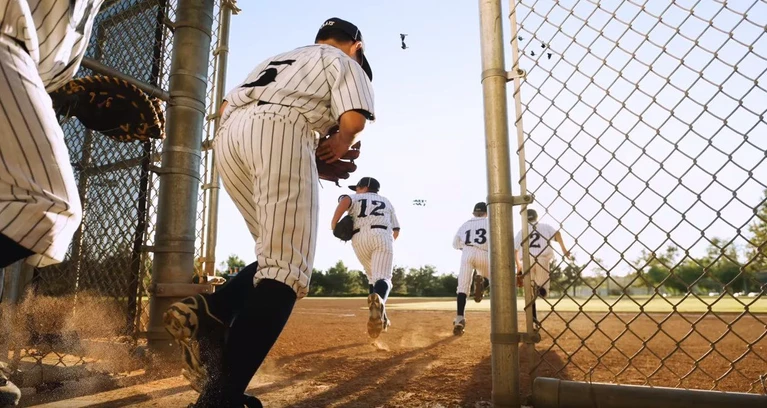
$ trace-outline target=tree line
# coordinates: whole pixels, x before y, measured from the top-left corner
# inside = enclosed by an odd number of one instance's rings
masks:
[[[570,296],[587,296],[597,289],[601,295],[617,296],[627,292],[652,294],[656,292],[673,295],[719,293],[767,293],[767,189],[765,198],[755,213],[755,220],[748,228],[748,247],[744,257],[740,256],[734,244],[734,239],[711,239],[704,255],[696,256],[672,244],[659,252],[644,250],[638,258],[632,262],[631,273],[619,275],[615,272],[605,268],[600,258],[592,257],[584,264],[554,262],[550,267],[551,291],[560,295],[566,293]],[[456,274],[439,274],[435,267],[428,265],[416,268],[394,267],[391,294],[395,296],[455,296],[457,281]],[[326,271],[314,269],[309,292],[311,296],[360,296],[368,293],[368,282],[364,272],[350,269],[340,261]],[[245,266],[245,262],[233,255],[220,265],[223,270],[234,271]],[[590,276],[585,276],[584,272],[589,265],[593,265]]]

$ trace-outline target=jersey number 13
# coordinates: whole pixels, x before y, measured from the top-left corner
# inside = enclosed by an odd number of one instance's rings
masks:
[[[487,232],[485,228],[480,228],[473,231],[469,229],[465,233],[465,245],[469,245],[473,242],[479,245],[481,245],[487,242],[486,232]],[[476,235],[472,241],[472,231]]]

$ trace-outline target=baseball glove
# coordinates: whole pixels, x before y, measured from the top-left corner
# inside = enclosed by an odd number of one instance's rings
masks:
[[[360,148],[361,144],[358,140],[347,153],[338,160],[332,163],[327,163],[316,156],[316,163],[320,180],[321,179],[334,182],[339,187],[339,179],[348,179],[351,173],[355,172],[357,167],[353,160],[358,158],[360,154]],[[338,131],[338,126],[332,128],[329,134],[319,139],[318,147],[327,142],[333,134]]]
[[[77,117],[84,127],[102,134],[120,142],[139,141],[164,138],[164,117],[159,99],[152,98],[132,84],[114,77],[97,75],[73,79],[50,94],[56,114],[68,117]]]
[[[353,220],[350,215],[346,215],[337,223],[333,231],[334,236],[344,241],[350,241],[353,235],[354,225]]]

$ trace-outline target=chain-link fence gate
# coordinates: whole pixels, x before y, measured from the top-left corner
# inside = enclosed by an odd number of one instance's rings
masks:
[[[24,387],[59,381],[54,369],[75,368],[100,360],[112,360],[101,368],[109,372],[122,372],[137,361],[129,357],[130,351],[142,342],[147,329],[149,293],[157,216],[159,181],[163,143],[159,141],[121,143],[84,129],[75,117],[62,122],[83,206],[83,222],[75,234],[65,261],[57,265],[36,269],[23,266],[29,282],[24,299],[11,317],[6,316],[3,333],[10,348],[8,359],[13,370],[20,369],[20,378],[14,379]],[[92,37],[78,76],[102,74],[123,77],[147,92],[167,102],[170,64],[172,54],[176,0],[106,0],[95,20]],[[208,81],[209,91],[206,104],[211,115],[206,120],[203,139],[213,139],[216,82],[223,84],[224,75],[217,72],[219,23],[222,7],[237,11],[234,1],[224,0],[215,4]],[[203,261],[205,231],[212,214],[207,214],[210,156],[213,152],[204,147],[201,154],[200,191],[197,207],[195,258]],[[201,264],[197,269],[189,272],[190,277],[203,274]]]
[[[513,122],[519,132],[518,149],[521,194],[534,194],[534,203],[521,207],[521,223],[515,223],[517,231],[528,231],[526,209],[536,209],[540,221],[524,235],[523,250],[531,255],[523,260],[525,307],[528,331],[540,334],[539,342],[522,347],[523,381],[532,381],[537,375],[584,381],[767,393],[767,192],[767,86],[767,1],[747,0],[734,2],[630,0],[620,2],[523,0],[510,2],[514,74],[521,76],[512,98],[518,103]],[[536,263],[547,262],[545,223],[559,230],[574,261],[553,257],[549,281],[537,283],[549,289],[544,299],[534,287]],[[559,253],[560,245],[553,239],[549,245]],[[533,296],[537,317],[533,321]]]

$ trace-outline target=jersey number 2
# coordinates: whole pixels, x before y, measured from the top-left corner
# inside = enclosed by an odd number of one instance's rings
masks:
[[[487,232],[483,227],[474,231],[477,236],[473,240],[473,242],[479,245],[484,244],[487,240],[486,234]],[[471,235],[472,231],[468,229],[465,233],[466,237],[465,241],[465,245],[470,245],[472,242]]]
[[[386,208],[386,206],[384,202],[376,200],[372,200],[371,203],[376,206],[369,215],[378,216],[383,216],[384,214],[380,211]],[[360,200],[361,205],[360,214],[357,216],[361,218],[368,216],[367,211],[367,199]]]
[[[260,72],[258,77],[255,81],[242,85],[243,88],[265,86],[273,82],[275,82],[276,78],[279,73],[278,69],[271,67],[272,68],[267,68]],[[297,60],[291,59],[288,60],[272,61],[267,64],[269,66],[274,66],[291,65]]]
[[[540,244],[538,242],[541,237],[541,235],[540,234],[536,232],[532,232],[530,235],[530,243],[529,247],[532,248],[540,248]]]

